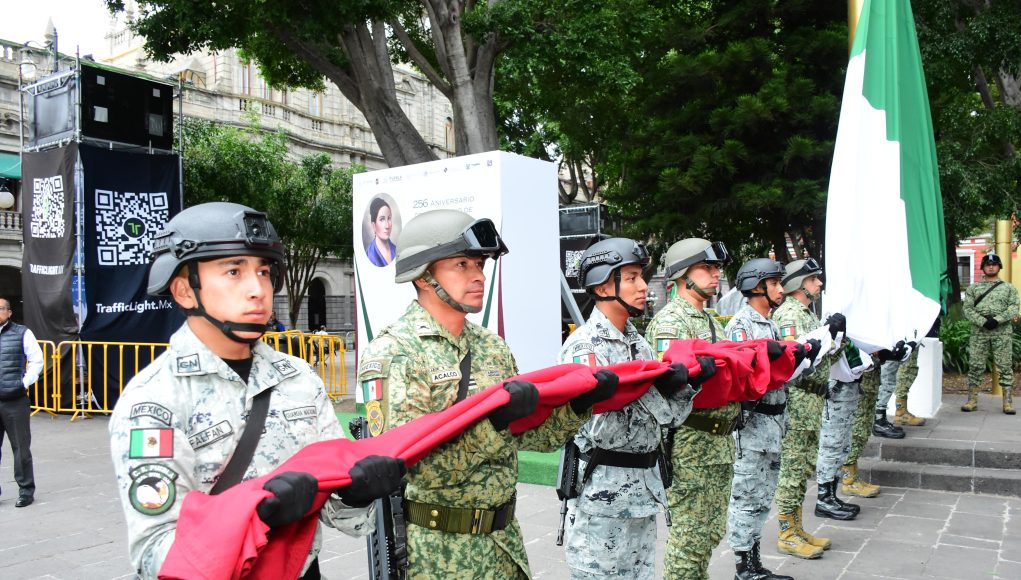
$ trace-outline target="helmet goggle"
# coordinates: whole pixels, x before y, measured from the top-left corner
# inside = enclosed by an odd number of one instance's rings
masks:
[[[579,269],[581,273],[579,279],[584,280],[586,273],[594,267],[601,265],[607,265],[612,267],[625,261],[625,257],[612,248],[607,250],[588,256],[581,263]],[[650,256],[645,246],[638,242],[634,242],[631,252],[634,259],[628,263],[640,264],[643,268],[649,264],[651,260]]]
[[[424,264],[428,264],[438,260],[459,255],[476,256],[484,256],[494,259],[506,254],[508,250],[492,221],[486,218],[482,218],[468,225],[459,236],[452,241],[442,244],[416,254],[402,264],[402,271],[411,270]]]
[[[818,261],[813,258],[808,258],[802,266],[796,271],[784,277],[781,282],[785,284],[792,279],[801,276],[821,275],[822,271],[822,268]]]
[[[727,265],[732,259],[723,242],[713,242],[701,252],[695,255],[668,266],[666,270],[666,277],[669,278],[675,273],[696,264],[703,262],[721,267]]]

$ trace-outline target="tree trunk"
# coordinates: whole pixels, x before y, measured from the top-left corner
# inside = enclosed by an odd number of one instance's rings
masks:
[[[958,270],[956,250],[957,244],[957,236],[955,230],[949,223],[945,223],[946,244],[947,272],[950,285],[950,293],[947,299],[947,307],[961,301],[960,297],[961,293],[961,283]]]

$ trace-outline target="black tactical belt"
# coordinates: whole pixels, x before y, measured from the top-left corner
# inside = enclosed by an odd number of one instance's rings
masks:
[[[486,534],[505,529],[513,519],[515,509],[516,499],[512,497],[510,501],[493,509],[469,508],[461,508],[422,503],[406,500],[404,506],[407,522],[430,529],[452,533],[473,534]]]
[[[784,403],[776,404],[757,403],[752,410],[753,412],[764,415],[773,416],[779,415],[783,413],[787,405],[786,400]]]
[[[683,426],[715,435],[720,436],[729,436],[737,427],[740,417],[740,413],[729,422],[719,419],[715,419],[692,412],[684,422]]]
[[[579,455],[581,459],[590,463],[594,454],[598,465],[619,467],[626,468],[650,468],[656,465],[659,455],[659,450],[647,453],[630,453],[613,451],[597,448],[590,453],[583,453]]]
[[[794,387],[815,395],[821,397],[825,396],[827,392],[827,388],[826,384],[812,385],[804,381],[800,381],[795,383]]]

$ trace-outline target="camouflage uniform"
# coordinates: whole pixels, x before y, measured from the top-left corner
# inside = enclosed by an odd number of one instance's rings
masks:
[[[598,465],[580,490],[579,498],[568,501],[569,513],[566,534],[566,557],[573,578],[609,576],[650,579],[654,577],[656,531],[655,516],[660,506],[667,507],[666,494],[658,467],[632,468]],[[581,452],[587,455],[595,448],[634,454],[657,452],[661,446],[661,426],[678,427],[689,414],[695,391],[687,385],[678,393],[665,399],[655,387],[622,410],[595,416],[582,427],[574,439]],[[559,354],[559,363],[573,362],[601,366],[633,360],[652,360],[656,355],[629,320],[622,334],[597,307],[586,323],[569,336]],[[584,473],[587,463],[580,460],[579,472]]]
[[[683,425],[676,432],[672,454],[674,481],[667,493],[672,525],[669,531],[664,564],[666,578],[682,578],[687,579],[708,578],[707,569],[712,552],[725,533],[727,507],[730,496],[736,445],[729,434],[715,435]],[[670,341],[699,338],[712,342],[725,338],[723,327],[707,312],[696,308],[681,296],[675,296],[653,319],[648,326],[646,336],[660,358],[669,346]],[[732,423],[741,411],[738,403],[732,403],[716,409],[694,409],[690,415],[714,420],[726,425]]]
[[[896,398],[906,400],[910,389],[917,377],[919,368],[918,363],[919,351],[922,347],[921,342],[909,355],[909,359],[900,365],[896,374]]]
[[[470,351],[472,358],[468,397],[519,373],[507,344],[499,336],[467,320],[460,336],[454,336],[415,300],[396,322],[384,329],[367,347],[359,364],[359,381],[382,386],[382,408],[383,428],[397,427],[421,416],[449,408],[456,400],[460,378],[459,363]],[[508,430],[497,431],[488,420],[480,420],[454,440],[438,448],[408,471],[405,497],[407,501],[461,508],[493,509],[514,499],[518,473],[517,449],[552,451],[560,447],[591,415],[578,416],[567,406],[556,409],[543,425],[514,437]],[[515,518],[504,529],[487,534],[454,533],[408,524],[409,578],[528,578],[530,572],[519,526]],[[376,400],[366,402],[372,428],[371,406]]]
[[[741,448],[734,466],[733,488],[728,510],[728,542],[735,552],[748,552],[761,538],[761,532],[773,500],[780,468],[780,453],[783,436],[786,429],[787,415],[786,410],[778,415],[767,415],[748,411],[744,415],[744,428],[734,434]],[[764,317],[746,303],[730,321],[724,331],[733,342],[764,338],[780,340],[779,330],[773,321]],[[787,387],[766,392],[758,402],[770,405],[784,405],[787,401]]]
[[[872,429],[875,418],[875,408],[881,376],[877,357],[873,356],[873,367],[865,372],[861,377],[860,383],[860,395],[853,422],[852,437],[850,449],[844,462],[845,466],[855,465],[869,438],[872,434]]]
[[[969,286],[965,292],[964,307],[965,316],[971,324],[971,333],[969,343],[969,364],[968,379],[969,391],[977,393],[987,361],[992,353],[993,360],[999,372],[999,381],[1004,393],[1004,403],[1010,402],[1013,384],[1012,349],[1012,320],[1019,314],[1019,300],[1017,290],[1009,283],[1001,283],[998,287],[987,294],[976,306],[975,302],[978,297],[986,293],[992,285],[997,283],[982,280]],[[986,316],[993,316],[1000,325],[989,331],[982,326],[986,321]]]
[[[836,478],[851,449],[852,430],[861,395],[860,381],[848,382],[830,380],[828,390],[828,398],[821,426],[816,464],[816,479],[818,483],[828,483]]]
[[[882,361],[880,373],[880,384],[876,402],[876,411],[885,411],[889,401],[894,394],[897,386],[897,376],[901,367],[905,364],[898,360]],[[912,354],[918,349],[912,349]]]
[[[217,481],[243,433],[254,395],[273,387],[264,431],[243,479],[247,480],[267,474],[310,442],[344,437],[321,380],[305,361],[278,352],[261,342],[254,344],[252,368],[247,384],[220,358],[211,353],[186,324],[171,337],[169,348],[129,382],[113,411],[110,423],[111,453],[127,524],[131,563],[142,578],[155,578],[175,537],[176,525],[184,495],[193,490],[209,492]],[[373,530],[367,509],[346,507],[338,498],[329,500],[319,516],[328,525],[353,535],[363,535]],[[319,554],[322,530],[318,530],[306,565]]]
[[[802,505],[807,489],[807,480],[815,467],[824,402],[823,397],[791,385],[787,409],[789,420],[789,428],[782,441],[780,474],[775,497],[778,514],[794,514]],[[821,326],[819,319],[806,305],[793,298],[787,298],[773,314],[773,319],[779,328],[783,340],[791,340],[817,329]],[[813,373],[804,375],[798,379],[799,384],[815,387],[825,385],[828,381],[831,355],[820,354]]]

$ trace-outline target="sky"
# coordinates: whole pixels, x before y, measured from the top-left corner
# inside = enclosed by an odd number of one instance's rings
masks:
[[[58,50],[63,54],[74,55],[78,46],[82,55],[93,54],[96,59],[106,56],[107,50],[104,37],[109,28],[109,15],[106,9],[104,0],[5,0],[5,15],[0,20],[0,39],[23,43],[30,40],[43,45],[45,41],[44,36],[48,19],[52,18],[58,37]]]

